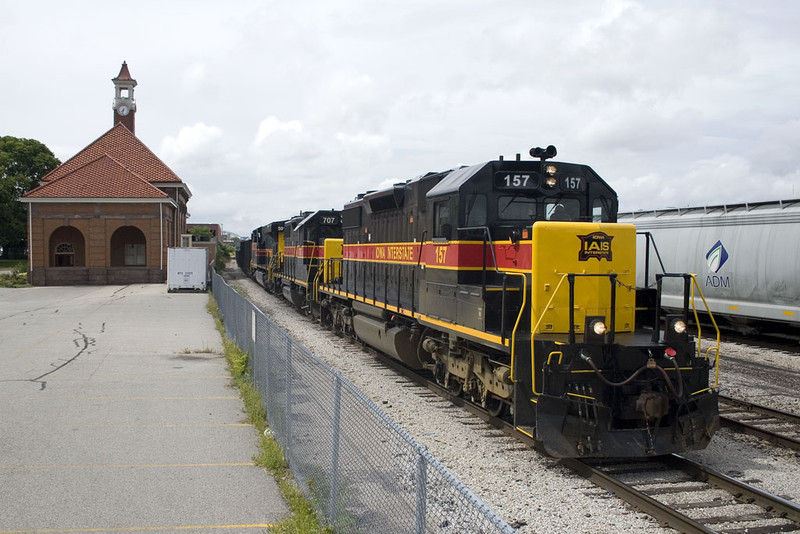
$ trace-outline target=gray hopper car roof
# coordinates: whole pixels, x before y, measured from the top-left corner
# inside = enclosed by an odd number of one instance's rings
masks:
[[[732,226],[744,224],[784,224],[800,222],[800,199],[766,201],[760,202],[679,208],[670,208],[655,210],[645,210],[630,212],[619,212],[617,221],[631,223],[642,229],[687,227],[706,226]]]

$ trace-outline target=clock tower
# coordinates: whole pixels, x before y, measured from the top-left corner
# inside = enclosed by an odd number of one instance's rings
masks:
[[[115,87],[115,97],[112,105],[114,116],[114,125],[121,123],[135,134],[135,120],[136,104],[134,98],[134,89],[137,84],[136,80],[131,78],[127,64],[124,60],[121,69],[118,75],[112,81]]]

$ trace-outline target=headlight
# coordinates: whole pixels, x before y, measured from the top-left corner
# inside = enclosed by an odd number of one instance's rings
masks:
[[[667,321],[664,332],[664,341],[668,344],[683,343],[687,342],[689,338],[689,334],[686,322],[682,316],[678,315],[666,316]]]
[[[557,169],[555,165],[547,165],[545,168],[545,175],[549,177],[555,177],[556,173],[557,173]]]
[[[545,180],[545,186],[551,189],[556,187],[557,181],[555,177],[547,177]]]
[[[592,322],[590,326],[593,332],[598,336],[603,335],[607,332],[607,328],[604,322],[599,320],[597,320]]]
[[[588,344],[603,344],[607,343],[606,336],[608,329],[605,322],[605,316],[591,316],[587,315],[584,319],[584,341]]]
[[[674,322],[673,321],[672,325],[674,332],[678,334],[683,334],[686,330],[686,324],[683,320],[678,320]]]

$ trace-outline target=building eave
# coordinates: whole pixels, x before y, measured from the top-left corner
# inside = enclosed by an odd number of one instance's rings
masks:
[[[158,188],[178,188],[184,190],[187,196],[187,198],[191,198],[192,194],[188,186],[185,182],[169,182],[171,181],[162,182],[150,181],[149,183],[154,186]]]
[[[21,197],[19,201],[25,203],[38,203],[53,204],[64,203],[69,204],[90,203],[113,204],[170,204],[177,207],[176,201],[170,198],[52,198]]]

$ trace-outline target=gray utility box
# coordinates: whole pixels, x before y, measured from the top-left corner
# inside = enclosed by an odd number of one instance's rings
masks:
[[[207,248],[168,248],[167,276],[168,292],[185,291],[207,291]]]

